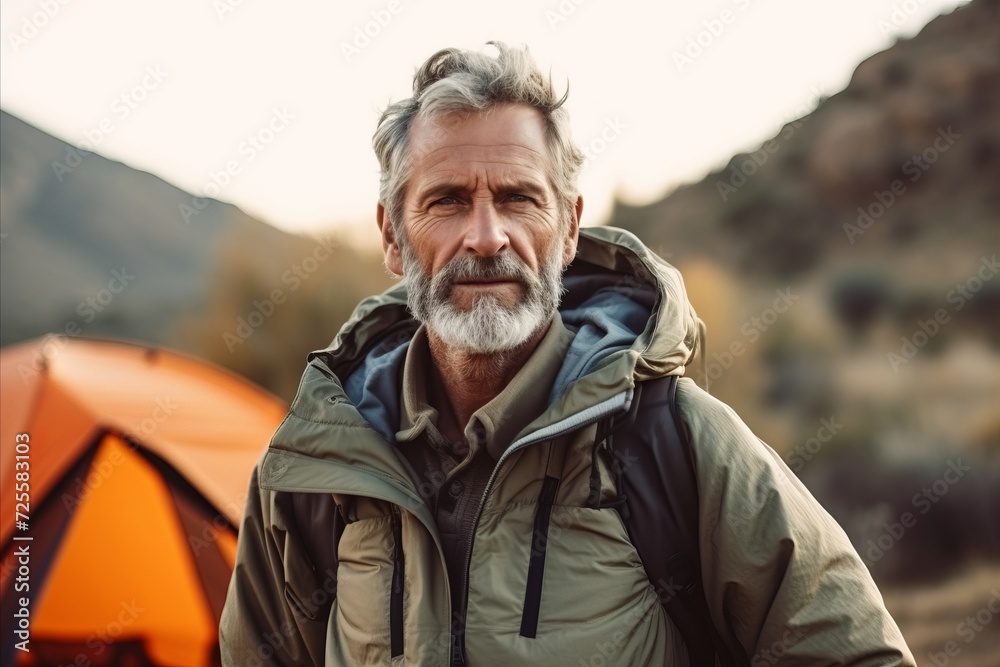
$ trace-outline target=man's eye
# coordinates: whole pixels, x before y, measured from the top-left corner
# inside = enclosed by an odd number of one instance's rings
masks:
[[[520,194],[512,194],[507,197],[507,201],[511,203],[527,203],[532,201],[530,197]]]
[[[441,205],[448,206],[453,205],[458,203],[458,200],[454,197],[444,197],[433,202],[432,205]]]

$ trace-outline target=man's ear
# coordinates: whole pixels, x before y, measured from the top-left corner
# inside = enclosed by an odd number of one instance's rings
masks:
[[[581,218],[584,204],[582,196],[578,196],[576,203],[571,213],[564,245],[563,264],[564,268],[570,264],[576,256]]]
[[[396,238],[395,231],[383,204],[380,201],[377,206],[377,221],[381,236],[385,264],[388,270],[397,276],[403,276],[403,267],[402,254]]]

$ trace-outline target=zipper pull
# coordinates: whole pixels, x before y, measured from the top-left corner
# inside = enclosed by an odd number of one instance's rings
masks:
[[[466,664],[464,656],[464,634],[452,634],[452,652],[451,663],[452,667],[464,667]]]

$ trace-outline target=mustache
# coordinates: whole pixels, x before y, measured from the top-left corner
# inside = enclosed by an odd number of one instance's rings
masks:
[[[535,284],[539,280],[524,262],[512,254],[504,254],[489,257],[471,256],[460,256],[453,259],[433,278],[437,288],[449,292],[456,282],[477,281],[512,280],[527,285]]]

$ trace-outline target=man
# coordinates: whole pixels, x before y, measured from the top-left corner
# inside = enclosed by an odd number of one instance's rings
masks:
[[[690,665],[684,638],[665,612],[616,509],[587,499],[616,497],[615,477],[597,432],[603,422],[628,410],[638,382],[683,373],[701,347],[701,328],[677,273],[627,232],[606,228],[580,230],[582,202],[575,185],[582,158],[569,136],[567,112],[526,52],[495,43],[497,56],[451,49],[434,54],[415,74],[414,97],[389,106],[373,140],[382,170],[377,218],[387,267],[406,282],[361,304],[328,349],[313,353],[288,416],[253,475],[219,639],[225,665]],[[913,659],[862,563],[841,530],[775,456],[724,406],[684,378],[677,385],[677,407],[695,452],[703,590],[720,635],[742,663],[796,665],[913,665]],[[634,517],[638,530],[658,531],[651,518]]]

